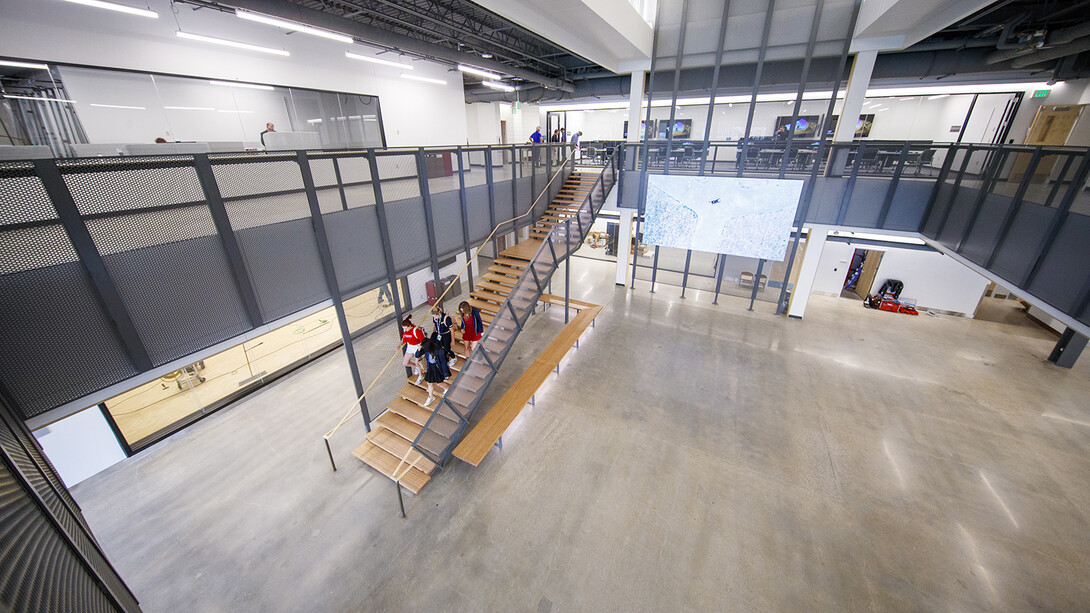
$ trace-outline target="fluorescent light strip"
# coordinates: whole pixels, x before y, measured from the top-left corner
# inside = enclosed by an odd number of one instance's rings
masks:
[[[280,19],[256,13],[236,9],[236,16],[243,19],[255,22],[273,26],[349,44],[354,42],[352,37],[326,30],[320,29],[294,22]]]
[[[44,64],[23,62],[16,61],[0,60],[0,66],[37,69],[44,70],[48,70],[48,66]]]
[[[866,92],[866,98],[877,98],[903,96],[953,95],[983,93],[1001,93],[1036,90],[1050,87],[1046,82],[1034,83],[1002,83],[924,86],[897,88],[871,89]],[[572,103],[539,106],[541,111],[628,109],[627,101],[619,100],[614,102]],[[775,102],[793,100],[797,94],[791,93],[781,94],[759,94],[756,102]],[[719,96],[715,98],[716,104],[745,103],[750,102],[750,95]],[[804,93],[803,100],[828,100],[832,91],[809,91]],[[680,106],[707,105],[710,98],[679,98],[676,103]],[[652,101],[651,107],[670,107],[670,99]],[[843,98],[845,93],[843,89],[838,92],[837,98]],[[646,109],[646,101],[641,106]]]
[[[501,80],[503,76],[480,69],[469,66],[459,64],[457,67],[459,71],[476,75],[495,81]]]
[[[930,96],[929,95],[928,100],[942,99],[941,98],[949,97],[949,94],[940,94],[938,95]]]
[[[216,112],[223,113],[246,114],[252,114],[255,112],[251,110],[231,110],[227,109],[225,110],[219,110]]]
[[[163,108],[167,110],[178,110],[201,111],[215,111],[215,109],[210,107],[197,107],[175,106],[164,106]]]
[[[109,108],[119,109],[140,110],[146,110],[146,107],[138,106],[116,105],[106,104],[90,103],[90,107]]]
[[[254,51],[283,56],[290,56],[289,52],[285,50],[266,47],[230,40],[189,33],[177,30],[176,35],[181,38],[196,41]]]
[[[346,51],[345,56],[348,58],[368,62],[400,68],[408,70],[413,70],[414,66],[393,61],[373,57],[365,56]]]
[[[409,79],[419,81],[437,84],[442,85],[446,85],[447,81],[443,80],[406,74],[400,74],[401,78]]]
[[[221,86],[225,86],[270,91],[274,90],[274,87],[266,85],[246,83],[242,82],[232,82],[211,80],[207,82],[212,85]]]
[[[73,100],[54,98],[36,97],[19,95],[3,94],[5,98],[30,100],[44,102],[51,102],[73,103],[77,102]]]
[[[490,88],[504,91],[511,92],[515,91],[515,87],[509,86],[505,84],[499,82],[493,81],[483,81],[482,84],[483,85]]]
[[[133,15],[151,18],[158,18],[159,16],[157,12],[148,9],[144,9],[108,2],[101,0],[64,0],[71,3],[120,12]]]

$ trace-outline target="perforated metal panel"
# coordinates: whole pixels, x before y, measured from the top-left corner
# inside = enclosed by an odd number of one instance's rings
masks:
[[[63,403],[119,381],[136,373],[123,350],[63,229],[55,224],[41,227],[0,232],[0,378],[24,418],[35,416]]]
[[[1016,217],[1012,226],[996,257],[992,270],[1002,278],[1019,281],[1026,276],[1036,257],[1036,251],[1044,238],[1049,223],[1055,213],[1053,209],[1037,204],[1024,203]]]
[[[373,206],[334,213],[324,216],[325,226],[336,273],[342,294],[348,293],[386,278],[387,273],[376,211]]]
[[[1083,266],[1072,266],[1073,262],[1084,263],[1090,261],[1090,243],[1085,239],[1090,233],[1090,217],[1079,215],[1069,215],[1048,252],[1037,274],[1029,288],[1030,293],[1043,299],[1052,305],[1073,316],[1079,316],[1074,312],[1082,289],[1090,278],[1090,268]]]
[[[330,298],[321,264],[311,219],[304,219],[248,228],[236,232],[243,255],[265,321],[282,317]]]
[[[365,157],[354,157],[341,157],[336,159],[340,169],[342,183],[349,184],[363,182],[367,182],[371,180],[371,174],[368,159]]]
[[[303,189],[302,179],[298,163],[294,159],[288,160],[241,163],[213,163],[214,175],[222,196],[226,198],[255,195]]]
[[[487,186],[478,186],[467,189],[467,205],[471,242],[475,245],[490,233],[492,229],[490,218]]]
[[[250,327],[209,210],[204,205],[86,221],[86,226],[93,239],[153,362],[159,364],[178,358],[244,332]]]
[[[340,190],[335,186],[330,188],[320,188],[316,190],[320,211],[324,214],[343,210],[344,209],[340,194]]]
[[[460,195],[458,191],[435,194],[431,197],[437,249],[439,254],[446,254],[463,248],[464,244]]]
[[[103,161],[94,159],[58,160],[58,165],[81,214],[85,215],[128,210],[182,203],[201,202],[204,198],[197,176],[190,157],[166,158],[138,158]],[[186,164],[162,167],[162,164]]]
[[[376,158],[384,201],[389,202],[404,200],[420,197],[420,190],[415,155],[380,155]]]
[[[4,225],[37,221],[56,218],[56,213],[40,180],[36,176],[33,165],[27,162],[0,162],[0,224]]]
[[[314,182],[316,187],[320,188],[337,184],[336,174],[332,159],[328,158],[320,158],[310,157],[309,164]]]
[[[415,266],[428,261],[430,257],[427,239],[427,231],[422,197],[413,199],[386,203],[385,208],[391,240],[392,253],[396,270],[400,273],[410,270]]]

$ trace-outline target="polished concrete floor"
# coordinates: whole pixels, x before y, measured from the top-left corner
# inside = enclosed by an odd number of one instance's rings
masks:
[[[331,472],[321,439],[353,399],[343,355],[339,351],[73,489],[106,553],[149,611],[1001,611],[1090,610],[1090,356],[1068,371],[1045,363],[1055,337],[1039,328],[949,317],[907,316],[863,309],[858,301],[814,296],[802,321],[776,317],[768,303],[749,313],[743,300],[726,296],[714,307],[706,293],[691,290],[684,301],[667,285],[651,295],[642,281],[634,292],[614,286],[612,265],[581,258],[573,260],[573,295],[607,307],[569,356],[479,469],[452,463],[417,496],[406,496],[407,519],[399,518],[395,487],[348,455],[363,431],[357,419],[332,440],[340,471]],[[535,317],[503,368],[509,381],[563,323],[561,308]],[[358,342],[366,380],[377,372],[393,347],[393,331]]]

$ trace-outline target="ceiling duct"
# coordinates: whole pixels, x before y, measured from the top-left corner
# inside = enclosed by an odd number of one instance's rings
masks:
[[[1047,37],[1048,48],[1033,47],[1025,48],[1000,49],[989,55],[986,60],[990,65],[1017,58],[1021,58],[1011,66],[1018,68],[1069,55],[1074,53],[1065,53],[1061,55],[1053,55],[1052,52],[1058,48],[1090,35],[1090,22],[1086,22],[1073,26],[1053,31]],[[1037,59],[1042,54],[1050,54],[1047,58]],[[1000,38],[1001,43],[1006,39]]]
[[[568,81],[539,74],[532,71],[507,65],[497,61],[483,58],[475,54],[459,51],[319,11],[290,3],[285,0],[232,0],[215,5],[244,9],[322,29],[346,34],[375,45],[453,64],[469,64],[484,69],[502,73],[552,89],[567,92],[574,92],[574,85]],[[209,5],[202,1],[199,5]]]
[[[1039,51],[1032,54],[1020,57],[1011,62],[1011,67],[1017,69],[1023,68],[1056,59],[1078,54],[1086,51],[1090,51],[1090,36],[1086,36],[1072,42],[1048,49]]]

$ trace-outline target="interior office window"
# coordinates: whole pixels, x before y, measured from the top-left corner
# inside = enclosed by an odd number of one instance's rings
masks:
[[[87,138],[75,110],[72,96],[67,90],[60,75],[56,70],[35,62],[26,62],[27,66],[0,66],[0,80],[4,85],[5,98],[0,103],[0,145],[21,146],[48,146],[54,156],[72,155],[71,143],[86,143]]]

